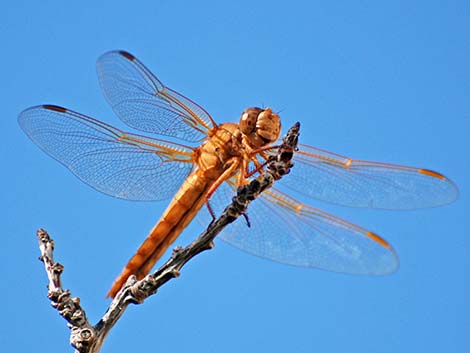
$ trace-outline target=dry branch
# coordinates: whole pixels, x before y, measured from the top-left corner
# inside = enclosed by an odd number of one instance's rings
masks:
[[[40,259],[44,264],[49,279],[48,296],[52,304],[67,321],[71,331],[70,342],[77,352],[84,353],[98,353],[111,329],[123,314],[130,303],[139,304],[156,292],[158,288],[173,278],[177,277],[182,267],[192,258],[198,254],[213,247],[213,240],[226,226],[236,220],[240,215],[244,215],[249,204],[262,192],[287,173],[294,164],[290,161],[297,146],[300,124],[296,123],[288,132],[276,154],[269,159],[264,173],[243,187],[239,188],[230,205],[225,208],[220,217],[213,221],[201,235],[185,248],[176,247],[170,259],[157,270],[140,281],[136,280],[135,276],[131,276],[123,287],[116,295],[102,319],[94,326],[90,325],[86,317],[85,311],[81,308],[79,298],[72,298],[70,291],[62,288],[60,276],[63,270],[63,266],[53,260],[54,243],[46,231],[41,229],[37,231],[41,253]]]

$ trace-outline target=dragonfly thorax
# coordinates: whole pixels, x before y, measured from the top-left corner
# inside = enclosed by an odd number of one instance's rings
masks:
[[[270,144],[274,142],[279,138],[281,127],[280,118],[278,114],[273,113],[270,108],[263,109],[256,107],[252,107],[246,109],[241,116],[239,126],[242,133],[245,137],[246,142],[253,148],[259,148]]]

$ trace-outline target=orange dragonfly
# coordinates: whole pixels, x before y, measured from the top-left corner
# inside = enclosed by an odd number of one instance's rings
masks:
[[[239,123],[217,124],[202,107],[166,86],[132,55],[123,51],[111,51],[98,58],[97,67],[100,84],[108,101],[121,120],[132,128],[166,137],[159,139],[126,132],[95,119],[55,105],[43,105],[25,109],[18,118],[21,128],[41,149],[64,165],[81,180],[103,193],[123,199],[149,201],[173,198],[163,215],[114,283],[107,296],[114,297],[130,275],[143,278],[196,215],[206,224],[228,204],[236,188],[263,170],[263,162],[275,151],[280,132],[280,118],[271,109],[249,108],[242,113]],[[346,273],[379,275],[396,271],[398,259],[391,245],[377,234],[298,201],[289,194],[273,187],[252,203],[249,210],[251,229],[240,219],[223,231],[219,236],[225,241],[250,253],[284,263]],[[306,145],[300,145],[293,158],[295,165],[291,173],[275,185],[321,200],[347,206],[386,209],[412,209],[437,206],[452,202],[458,197],[458,190],[455,184],[442,174],[426,169],[352,159]]]

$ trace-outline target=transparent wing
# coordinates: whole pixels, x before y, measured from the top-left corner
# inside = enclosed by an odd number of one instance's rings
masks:
[[[398,266],[398,257],[390,245],[376,234],[312,207],[303,204],[275,189],[269,189],[251,203],[248,209],[248,217],[251,224],[249,228],[245,219],[241,217],[225,228],[219,236],[223,240],[234,246],[257,256],[292,265],[318,268],[331,271],[356,274],[380,275],[394,272]],[[211,206],[220,214],[224,207],[228,205],[235,192],[234,187],[224,183],[216,192],[210,200]],[[205,207],[198,214],[198,219],[202,224],[207,225],[211,218]]]
[[[100,121],[58,106],[48,105],[43,105],[27,109],[20,114],[18,120],[21,127],[24,131],[41,149],[64,165],[80,179],[99,191],[115,197],[132,200],[160,200],[173,196],[192,169],[192,149],[185,146],[124,132]]]
[[[174,137],[191,142],[199,141],[207,136],[208,131],[216,125],[209,114],[201,107],[187,98],[165,86],[137,59],[133,55],[123,51],[113,51],[104,54],[97,60],[97,70],[99,81],[105,96],[115,112],[123,122],[138,130]]]
[[[316,199],[347,206],[386,209],[411,209],[431,207],[447,204],[455,200],[458,196],[458,189],[452,181],[441,174],[430,170],[368,161],[355,160],[306,145],[299,145],[299,151],[295,153],[293,160],[295,165],[288,177],[280,180],[280,185]]]

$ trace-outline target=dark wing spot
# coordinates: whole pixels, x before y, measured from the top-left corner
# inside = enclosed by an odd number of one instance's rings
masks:
[[[128,60],[133,61],[135,60],[135,57],[131,54],[125,51],[121,50],[119,52],[120,56],[121,55],[128,59]]]
[[[42,107],[45,109],[60,112],[64,113],[68,110],[67,109],[59,106],[53,105],[43,105]]]

